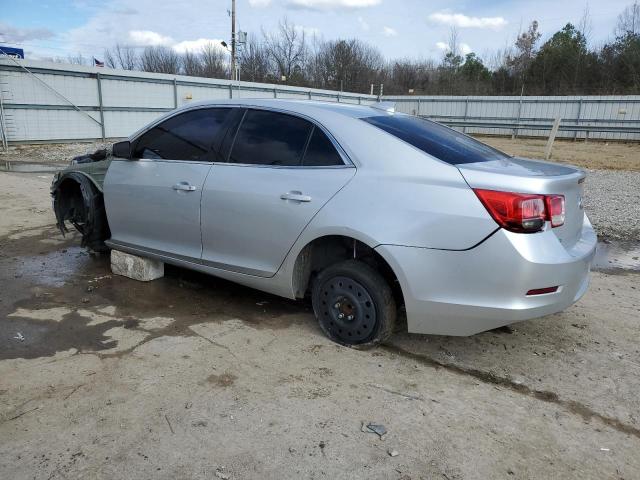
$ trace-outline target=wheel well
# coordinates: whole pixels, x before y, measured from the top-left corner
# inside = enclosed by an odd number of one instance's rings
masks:
[[[80,183],[74,179],[70,178],[64,178],[55,189],[54,194],[54,208],[59,228],[64,229],[64,231],[68,231],[65,225],[65,221],[70,220],[77,221],[79,220],[85,222],[87,216],[85,199],[81,189]]]
[[[378,271],[388,283],[392,290],[398,306],[403,305],[404,301],[400,284],[392,268],[381,255],[365,243],[351,237],[345,236],[333,235],[318,238],[306,245],[299,254],[294,265],[293,281],[294,291],[297,298],[303,298],[309,291],[315,276],[326,267],[344,260],[355,259],[362,261]]]
[[[54,210],[58,226],[63,235],[68,231],[65,223],[69,221],[82,235],[82,246],[86,246],[95,251],[106,251],[104,240],[110,237],[110,231],[106,215],[103,196],[86,176],[76,172],[70,172],[63,177],[53,186],[52,193]]]

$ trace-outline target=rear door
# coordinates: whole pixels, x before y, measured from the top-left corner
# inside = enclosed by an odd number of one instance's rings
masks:
[[[202,202],[203,263],[219,268],[260,276],[272,276],[277,271],[296,239],[312,218],[332,196],[342,188],[355,173],[355,168],[349,163],[322,129],[302,118],[274,111],[251,109],[245,112],[238,128],[230,130],[228,162],[215,164],[205,183]]]
[[[110,166],[105,181],[105,201],[113,242],[155,251],[179,258],[199,261],[202,250],[200,226],[200,206],[203,185],[217,154],[221,137],[226,127],[225,123],[231,108],[208,108],[188,111],[170,118],[144,133],[132,146],[133,154],[131,160],[115,159]]]

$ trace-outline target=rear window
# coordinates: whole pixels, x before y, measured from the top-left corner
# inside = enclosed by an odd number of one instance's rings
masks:
[[[299,166],[310,134],[312,125],[307,121],[297,117],[276,112],[259,110],[248,110],[240,127],[230,156],[229,163],[288,166]]]
[[[442,125],[418,117],[406,115],[384,115],[364,118],[361,119],[385,131],[440,160],[453,165],[490,161],[510,158],[508,155],[474,139]]]

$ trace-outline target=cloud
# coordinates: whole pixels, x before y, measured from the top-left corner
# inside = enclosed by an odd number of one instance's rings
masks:
[[[465,43],[459,43],[458,48],[459,52],[463,55],[467,55],[467,54],[472,52],[473,51],[471,47],[467,44]],[[446,43],[440,41],[435,44],[438,49],[444,51],[442,52],[447,52],[451,50],[450,46]]]
[[[186,51],[199,52],[205,47],[211,45],[215,48],[228,53],[228,50],[221,46],[221,39],[215,39],[202,38],[195,40],[188,40],[179,42],[172,45],[172,47],[176,52],[181,53],[185,53]]]
[[[175,42],[171,37],[162,35],[156,32],[148,30],[131,30],[128,35],[130,43],[134,46],[170,46]]]
[[[502,17],[471,17],[460,13],[438,12],[429,15],[428,19],[432,22],[462,28],[487,28],[497,30],[505,26],[508,22]]]
[[[387,37],[393,37],[398,35],[398,32],[393,28],[388,26],[384,26],[382,32],[383,35]]]
[[[287,4],[289,7],[302,9],[317,10],[356,9],[370,7],[378,5],[383,1],[381,0],[288,0]]]
[[[358,22],[363,31],[368,31],[370,30],[370,26],[369,25],[363,18],[364,17],[359,16],[357,19]]]
[[[12,43],[17,43],[25,41],[34,40],[50,39],[56,35],[50,30],[46,28],[18,28],[4,22],[0,22],[0,37],[3,42]]]
[[[271,0],[249,0],[249,5],[253,7],[262,8],[269,6],[271,2]]]

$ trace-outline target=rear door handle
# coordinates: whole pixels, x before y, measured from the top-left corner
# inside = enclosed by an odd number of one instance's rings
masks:
[[[180,182],[176,184],[172,186],[172,188],[177,191],[195,191],[198,187],[191,185],[187,182]]]
[[[279,197],[283,200],[290,200],[300,202],[311,202],[312,199],[313,198],[307,195],[303,195],[302,192],[298,191],[292,191],[283,194]]]

